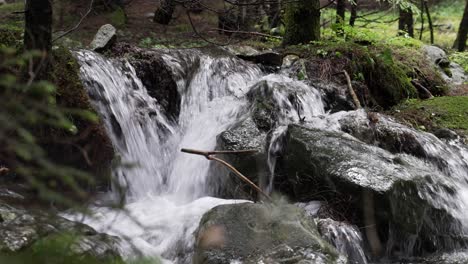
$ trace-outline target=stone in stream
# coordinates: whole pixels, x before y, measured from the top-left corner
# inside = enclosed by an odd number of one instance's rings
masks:
[[[0,253],[11,254],[31,250],[48,245],[62,245],[67,241],[66,255],[78,258],[89,257],[104,261],[114,260],[120,262],[121,258],[118,248],[120,241],[118,238],[101,233],[97,233],[94,229],[84,224],[68,220],[62,217],[40,211],[27,210],[10,206],[0,201]]]
[[[203,216],[196,234],[195,254],[193,260],[193,264],[218,264],[243,263],[248,264],[261,263],[347,263],[346,258],[340,255],[331,245],[321,238],[315,223],[306,216],[303,210],[291,205],[271,205],[247,203],[218,206],[209,211]]]
[[[117,37],[116,36],[116,28],[110,24],[105,24],[99,29],[90,45],[90,48],[95,51],[100,52],[101,52],[111,47],[115,42]]]
[[[353,213],[362,212],[351,216],[359,219],[369,203],[363,195],[363,189],[371,193],[376,207],[375,223],[379,233],[384,236],[389,252],[401,251],[403,255],[421,254],[442,249],[452,249],[462,247],[467,244],[468,236],[464,231],[456,202],[459,198],[456,194],[456,183],[439,173],[437,169],[422,161],[411,156],[403,154],[394,155],[382,149],[364,143],[342,132],[325,131],[291,124],[288,129],[285,150],[281,167],[282,172],[276,179],[293,192],[288,194],[298,200],[310,200],[322,198],[333,200],[343,195],[351,197],[349,206],[358,209]],[[362,219],[357,221],[362,223]]]
[[[245,120],[241,121],[231,128],[218,136],[217,145],[217,150],[241,150],[252,149],[257,150],[257,153],[252,154],[230,155],[226,155],[222,158],[226,160],[242,173],[255,183],[257,183],[266,177],[267,169],[266,165],[267,155],[265,147],[267,138],[267,133],[259,129],[252,117],[247,117]],[[230,197],[251,199],[252,197],[256,197],[256,192],[252,188],[242,181],[238,179],[233,173],[229,172],[229,176],[218,180],[223,183],[218,185],[223,187],[219,190],[221,197]]]
[[[225,47],[227,51],[242,59],[266,66],[281,67],[283,63],[283,56],[279,53],[270,50],[260,51],[253,48],[249,46],[235,45]]]

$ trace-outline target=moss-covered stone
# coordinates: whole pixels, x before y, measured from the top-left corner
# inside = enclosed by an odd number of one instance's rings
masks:
[[[343,77],[340,81],[341,71],[346,70],[350,75],[352,80],[364,84],[369,91],[356,91],[363,105],[371,107],[376,105],[385,108],[393,106],[406,99],[418,97],[418,92],[410,81],[417,80],[434,95],[442,95],[447,92],[448,86],[435,67],[430,63],[419,49],[395,45],[376,43],[366,43],[367,46],[349,41],[321,41],[308,45],[302,45],[289,47],[284,50],[284,54],[297,54],[306,59],[306,73],[312,81],[333,81],[346,82]],[[366,99],[368,92],[371,96],[370,100]]]
[[[398,119],[417,128],[434,132],[438,129],[443,128],[447,128],[459,131],[463,135],[468,136],[468,96],[447,96],[445,97],[436,97],[429,100],[419,101],[421,100],[409,100],[395,108],[390,113]]]
[[[246,264],[261,263],[289,263],[292,259],[294,263],[344,263],[335,249],[321,237],[314,222],[306,216],[303,210],[291,205],[267,205],[248,203],[241,204],[223,205],[214,208],[204,215],[197,230],[194,260],[194,264],[230,264],[234,259]]]
[[[44,147],[53,160],[59,163],[89,172],[95,177],[86,183],[84,187],[89,189],[104,188],[108,188],[110,181],[110,173],[111,165],[114,155],[114,150],[111,142],[102,124],[98,120],[96,113],[94,111],[87,93],[82,84],[79,74],[79,67],[78,63],[69,50],[63,47],[59,47],[53,51],[51,58],[52,64],[49,75],[50,81],[56,85],[57,89],[57,93],[56,100],[58,105],[66,109],[72,109],[69,112],[69,117],[76,127],[77,132],[74,134],[67,131],[52,129],[46,129],[40,132],[40,137],[44,143]],[[92,181],[94,184],[89,185]]]

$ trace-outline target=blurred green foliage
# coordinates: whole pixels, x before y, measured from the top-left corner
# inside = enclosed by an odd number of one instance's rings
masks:
[[[15,49],[6,47],[0,47],[0,96],[2,100],[0,110],[0,162],[12,171],[10,177],[23,179],[27,182],[28,186],[36,191],[40,200],[51,201],[67,206],[75,205],[73,198],[63,195],[57,188],[57,183],[70,190],[78,197],[84,197],[86,193],[77,181],[93,182],[93,178],[85,172],[66,166],[59,165],[50,159],[38,140],[38,136],[51,129],[72,135],[78,133],[77,128],[69,117],[78,116],[91,122],[96,122],[97,118],[95,114],[87,110],[67,109],[58,106],[56,102],[56,87],[49,82],[36,80],[37,69],[31,69],[29,66],[33,60],[39,60],[44,59],[42,54],[38,52],[28,52],[17,54]]]

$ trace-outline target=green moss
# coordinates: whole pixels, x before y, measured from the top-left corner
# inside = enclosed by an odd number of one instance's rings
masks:
[[[0,48],[1,46],[8,47],[13,47],[17,49],[17,50],[21,49],[22,45],[23,37],[22,38],[23,32],[23,31],[13,27],[6,27],[0,26]]]
[[[468,52],[455,52],[451,54],[450,53],[449,59],[450,57],[450,60],[460,65],[466,71],[464,72],[468,72]]]
[[[13,3],[9,4],[0,5],[0,46],[14,47],[18,49],[22,46],[22,43],[24,27],[23,15],[11,14],[15,11],[20,11],[24,10],[24,3]]]
[[[447,128],[461,131],[463,134],[468,135],[468,96],[447,96],[445,97],[436,97],[432,99],[423,101],[417,100],[410,100],[398,106],[392,113],[397,118],[416,127],[432,130],[439,128]]]
[[[20,11],[24,10],[24,1],[20,1],[20,2],[13,3],[0,5],[0,15],[9,15],[13,12],[18,11]]]
[[[287,54],[296,54],[316,64],[328,64],[329,76],[333,76],[342,69],[346,69],[355,81],[363,81],[368,87],[372,96],[379,105],[385,108],[393,106],[406,99],[417,98],[418,94],[410,80],[416,79],[434,95],[439,96],[446,95],[448,91],[448,86],[434,65],[428,61],[421,49],[421,42],[404,38],[392,41],[380,41],[370,38],[354,38],[350,40],[336,39],[330,40],[316,41],[308,45],[299,45],[287,47],[283,52]],[[310,76],[314,76],[313,72]]]
[[[127,17],[124,10],[120,7],[117,7],[113,12],[108,15],[110,20],[113,25],[117,27],[121,27],[125,25],[127,21]]]

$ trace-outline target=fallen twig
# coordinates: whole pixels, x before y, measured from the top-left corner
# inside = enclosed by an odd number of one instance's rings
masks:
[[[355,105],[356,110],[357,109],[360,109],[361,107],[360,101],[359,101],[357,96],[352,86],[351,79],[349,75],[346,70],[344,70],[341,72],[345,75],[349,92],[350,93]]]
[[[229,33],[245,34],[249,35],[265,37],[273,38],[282,40],[284,38],[280,36],[276,36],[259,32],[247,31],[246,31],[228,30],[216,28],[217,29],[211,29],[210,32],[219,31]]]
[[[271,197],[264,192],[255,184],[246,177],[230,164],[223,160],[219,158],[213,156],[213,155],[220,154],[249,154],[257,152],[256,150],[251,150],[229,151],[204,151],[189,149],[181,149],[181,152],[203,156],[209,160],[213,160],[218,162],[224,165],[225,166],[235,174],[242,180],[248,184],[259,193],[266,197],[269,201],[272,201]]]
[[[412,85],[416,88],[419,94],[421,99],[429,99],[434,97],[430,91],[425,87],[417,80],[415,79],[416,80],[411,80]]]

